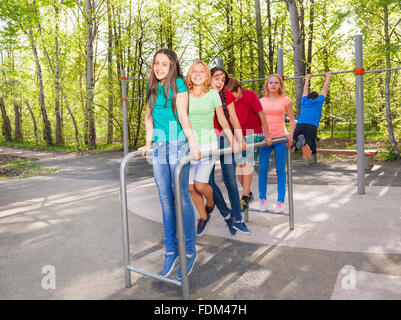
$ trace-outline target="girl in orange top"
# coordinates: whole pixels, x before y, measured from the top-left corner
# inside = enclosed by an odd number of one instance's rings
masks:
[[[290,98],[285,95],[285,90],[283,81],[280,75],[274,74],[269,76],[264,85],[265,95],[260,101],[267,119],[269,132],[272,139],[286,137],[288,138],[288,143],[279,143],[269,146],[265,146],[260,149],[259,160],[259,187],[260,211],[266,211],[267,178],[271,153],[274,149],[277,178],[277,184],[278,198],[274,213],[282,213],[286,190],[286,173],[285,169],[286,165],[287,147],[291,146],[293,134],[295,127],[295,121]],[[290,131],[288,134],[285,127],[285,114],[287,114],[290,121]]]

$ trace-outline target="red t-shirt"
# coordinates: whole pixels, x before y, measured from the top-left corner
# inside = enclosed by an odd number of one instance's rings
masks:
[[[234,103],[235,107],[236,114],[240,123],[244,137],[247,135],[247,130],[253,130],[253,134],[262,134],[263,130],[261,122],[259,117],[257,113],[264,110],[259,99],[256,92],[249,90],[243,89],[243,96],[238,101]],[[248,131],[248,135],[250,134]]]
[[[226,103],[223,106],[223,108],[227,108],[228,104],[229,105],[236,99],[228,89],[224,88],[225,98]],[[219,123],[217,118],[217,114],[215,112],[214,121],[214,127],[216,131],[217,134],[221,134],[222,130],[223,132],[222,128]],[[223,104],[223,100],[221,98],[222,102]],[[226,120],[229,121],[229,119]]]

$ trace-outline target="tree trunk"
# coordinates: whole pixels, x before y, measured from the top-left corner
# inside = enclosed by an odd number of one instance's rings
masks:
[[[122,40],[121,39],[121,21],[115,21],[117,20],[116,16],[120,17],[119,16],[117,11],[116,13],[112,3],[111,4],[113,21],[114,31],[114,54],[116,58],[116,70],[118,79],[120,78],[121,74],[121,72],[124,68],[124,64],[121,45]],[[119,95],[121,98],[121,85]]]
[[[35,144],[38,144],[37,127],[36,120],[34,115],[32,109],[31,109],[28,101],[26,101],[26,104],[29,111],[31,115],[34,127]]]
[[[14,140],[18,142],[22,141],[21,122],[21,116],[20,107],[15,101],[14,103],[14,107],[15,121]]]
[[[265,78],[264,66],[264,62],[263,37],[262,32],[261,15],[260,2],[259,0],[255,0],[256,18],[256,24],[257,42],[258,50],[257,48],[258,60],[258,78]],[[259,85],[259,96],[261,96],[263,90],[264,82],[262,81],[258,81]]]
[[[82,74],[80,74],[79,79],[80,94],[81,110],[83,110],[84,115],[83,132],[84,144],[87,145],[89,144],[88,139],[88,115],[86,107],[86,102],[85,91],[83,87],[83,78]]]
[[[168,34],[167,35],[167,39],[168,49],[173,50],[173,37],[174,33],[173,29],[172,12],[172,7],[171,0],[169,0],[168,3],[168,26],[167,30]]]
[[[198,23],[197,29],[198,35],[198,56],[199,60],[202,60],[202,41],[202,26]],[[201,12],[201,3],[199,2],[196,3],[196,8],[198,12]]]
[[[330,103],[330,95],[328,94],[326,98],[326,102],[325,107],[323,111],[324,115],[324,120],[323,120],[326,126],[333,125],[333,109]],[[330,70],[329,65],[329,53],[327,49],[327,46],[323,46],[323,61],[324,71],[327,72]],[[327,4],[326,0],[323,3],[323,12],[322,16],[323,26],[327,26],[328,21],[327,20]],[[323,36],[323,41],[327,43],[328,43],[329,39],[324,35]]]
[[[268,39],[268,43],[269,51],[268,55],[269,67],[269,74],[273,74],[274,72],[274,47],[272,33],[272,26],[271,9],[271,5],[270,0],[267,0],[267,9],[268,29],[268,35],[269,33]]]
[[[240,49],[239,58],[239,62],[241,67],[239,70],[239,79],[241,80],[243,77],[243,68],[244,64],[243,53],[244,49],[243,40],[243,33],[241,32],[239,42],[240,42],[240,46],[239,51]],[[243,9],[243,5],[242,0],[240,0],[240,18],[239,20],[240,30],[244,29],[243,28],[243,13],[242,15]]]
[[[388,132],[390,143],[393,149],[393,153],[398,157],[399,155],[397,143],[395,139],[393,129],[392,116],[390,102],[390,83],[391,71],[386,71],[385,88],[385,96],[386,116]],[[384,11],[384,27],[386,47],[386,68],[391,68],[390,57],[389,44],[390,46],[389,27],[388,6],[386,3],[383,7]]]
[[[234,46],[234,37],[233,18],[232,14],[233,8],[232,0],[227,0],[226,3],[225,9],[226,13],[226,30],[228,35],[228,39],[226,43],[227,53],[227,71],[229,75],[233,75],[235,72],[235,67]]]
[[[254,50],[253,43],[251,42],[249,43],[250,57],[250,61],[253,62],[254,60]],[[251,63],[251,65],[250,69],[252,77],[255,73],[255,64],[253,63]],[[256,85],[255,81],[252,81],[251,84],[251,88],[254,92],[256,89]]]
[[[305,41],[306,37],[305,26],[305,20],[304,22],[305,14],[305,9],[303,5],[303,0],[298,0],[299,4],[299,20],[301,36],[301,44],[302,50],[301,48],[302,56],[302,60],[304,63],[304,65],[306,60],[305,49]]]
[[[38,79],[39,83],[40,99],[41,112],[42,114],[44,125],[44,133],[43,131],[45,141],[47,146],[52,145],[51,128],[50,122],[49,122],[47,114],[47,110],[45,104],[44,88],[42,72],[37,51],[37,49],[34,42],[33,32],[31,28],[29,30],[29,35],[31,48],[33,52],[36,66]]]
[[[325,102],[326,107],[325,108],[326,112],[323,111],[325,115],[324,120],[325,125],[327,126],[333,123],[332,122],[331,120],[333,116],[333,114],[330,102],[330,93],[328,93],[326,97],[326,104]],[[329,70],[329,60],[328,62],[329,55],[327,50],[325,46],[323,49],[323,63],[325,72],[328,72]]]
[[[145,105],[144,100],[138,100],[136,106],[137,104],[137,109],[135,121],[136,122],[134,127],[133,134],[133,148],[136,149],[138,144],[141,129],[142,125],[142,115]],[[143,28],[142,27],[140,33],[139,31],[140,36],[137,42],[137,47],[139,60],[136,69],[138,70],[137,75],[139,79],[144,77],[143,72],[144,62],[143,58],[144,36]],[[137,92],[137,96],[143,95],[145,83],[144,81],[138,80],[137,83],[138,90]]]
[[[11,125],[4,102],[3,98],[1,96],[0,98],[0,104],[2,115],[3,121],[2,132],[6,142],[12,141],[12,130]]]
[[[56,145],[64,145],[62,130],[62,120],[60,108],[60,70],[59,47],[58,35],[59,25],[59,10],[58,3],[54,2],[55,15],[55,54],[56,66],[54,78],[55,84],[55,104],[56,126]]]
[[[64,102],[71,117],[74,125],[75,133],[75,138],[77,149],[79,149],[79,133],[77,124],[74,116],[70,108],[65,95],[62,91],[61,93],[64,99]]]
[[[64,143],[62,135],[62,119],[60,109],[60,92],[61,88],[60,83],[60,72],[59,49],[58,35],[59,25],[59,9],[58,5],[57,0],[54,0],[53,5],[55,12],[55,28],[54,32],[56,68],[55,69],[51,60],[45,45],[40,21],[39,12],[37,6],[36,1],[34,0],[33,4],[39,32],[41,36],[42,42],[43,50],[47,59],[51,72],[54,78],[55,90],[55,104],[56,126],[56,145],[63,145]]]
[[[290,15],[292,30],[293,43],[294,63],[294,76],[301,76],[305,75],[305,68],[303,59],[302,46],[302,42],[300,28],[300,22],[296,2],[296,0],[285,0]],[[300,111],[300,101],[302,96],[303,88],[303,79],[295,79],[296,95],[296,107],[297,111],[296,116],[298,118]]]
[[[313,38],[314,18],[314,0],[310,0],[310,17],[309,24],[308,29],[309,27],[308,44],[308,51],[306,67],[306,74],[310,74],[312,71],[311,72],[312,58],[312,50]]]
[[[202,60],[202,34],[201,30],[202,30],[200,25],[198,24],[198,56],[199,60]],[[201,11],[200,2],[196,3],[197,11],[199,12]]]
[[[87,33],[86,52],[87,56],[86,69],[86,108],[88,123],[88,145],[90,149],[96,149],[96,131],[94,113],[94,66],[93,62],[94,57],[93,40],[93,10],[91,0],[86,0],[86,19]]]
[[[108,96],[108,119],[107,140],[107,144],[113,144],[113,70],[112,66],[113,62],[112,60],[113,40],[112,22],[111,17],[111,13],[110,0],[107,0],[107,7],[108,29],[108,50],[107,54],[108,62],[108,87],[109,91]]]

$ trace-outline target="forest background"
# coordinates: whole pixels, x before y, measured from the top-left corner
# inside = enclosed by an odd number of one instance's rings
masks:
[[[0,96],[2,133],[0,143],[11,145],[46,147],[64,150],[107,149],[122,149],[121,70],[125,70],[128,78],[136,79],[127,81],[127,97],[144,98],[151,63],[154,53],[161,48],[170,48],[177,53],[185,74],[192,61],[201,59],[213,68],[221,58],[229,75],[241,80],[264,78],[277,71],[277,50],[282,47],[284,54],[284,73],[286,77],[329,71],[351,70],[355,68],[354,48],[355,34],[363,33],[364,69],[369,70],[401,66],[401,0],[287,0],[283,1],[259,0],[159,0],[100,0],[96,1],[58,0],[0,0]],[[369,74],[364,75],[365,137],[380,140],[388,160],[398,158],[401,132],[401,90],[400,71]],[[319,135],[334,139],[339,132],[349,138],[355,138],[355,76],[350,73],[332,76],[329,95],[324,107]],[[145,99],[128,100],[129,149],[135,149],[144,144]],[[299,102],[304,81],[287,80],[285,83],[288,95],[292,100],[295,115],[299,113]],[[244,83],[244,87],[252,89],[263,95],[263,81]],[[324,77],[312,78],[311,90],[321,91]]]

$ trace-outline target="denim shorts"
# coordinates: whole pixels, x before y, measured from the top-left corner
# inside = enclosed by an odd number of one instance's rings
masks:
[[[206,183],[208,183],[211,172],[217,159],[216,157],[209,157],[207,158],[203,158],[198,161],[194,160],[190,162],[189,184],[194,184],[195,181]],[[209,151],[218,149],[217,141],[209,144],[199,145],[199,150],[203,153]]]
[[[235,160],[237,164],[239,164],[246,163],[252,166],[254,166],[255,162],[257,161],[259,150],[259,148],[255,148],[254,150],[250,149],[235,154]],[[262,134],[254,134],[250,135],[244,136],[245,141],[247,145],[248,146],[255,143],[260,142],[264,140],[264,138]]]

